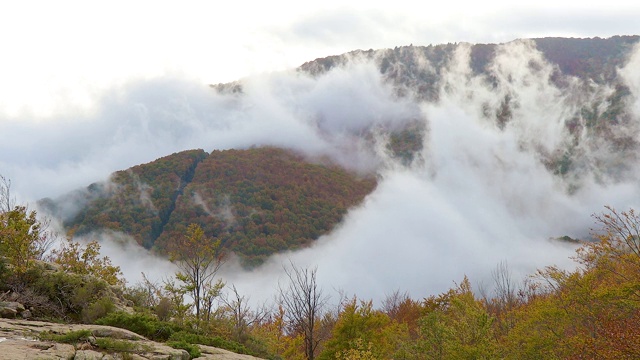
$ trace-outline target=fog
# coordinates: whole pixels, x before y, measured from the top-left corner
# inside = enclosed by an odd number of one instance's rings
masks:
[[[566,78],[566,88],[559,88],[550,80],[554,69],[528,41],[503,45],[490,69],[499,84],[495,87],[485,78],[473,75],[469,67],[469,47],[460,44],[454,60],[443,74],[438,102],[417,101],[413,96],[398,97],[371,61],[354,58],[344,66],[314,77],[293,71],[272,73],[243,79],[243,93],[225,94],[178,77],[131,82],[105,92],[94,109],[44,121],[6,116],[0,123],[0,134],[12,134],[0,143],[0,167],[2,174],[12,179],[19,200],[32,203],[43,197],[55,197],[91,183],[105,180],[111,172],[149,161],[176,151],[199,148],[207,151],[268,145],[290,148],[310,156],[326,156],[354,171],[375,173],[379,179],[378,187],[357,207],[350,210],[341,224],[331,233],[321,237],[310,249],[273,256],[261,268],[245,272],[233,259],[220,271],[223,279],[257,301],[270,299],[283,275],[282,266],[291,262],[303,267],[317,267],[319,281],[326,292],[341,291],[378,302],[397,288],[419,298],[443,292],[467,275],[474,284],[490,283],[491,273],[501,261],[507,261],[517,281],[548,264],[572,268],[573,246],[552,239],[565,236],[586,240],[593,225],[592,214],[602,212],[607,204],[622,210],[638,206],[640,190],[637,179],[638,163],[632,153],[619,153],[591,134],[570,135],[564,125],[587,104],[604,105],[612,89],[605,85],[586,87],[575,79]],[[130,283],[140,280],[141,270],[155,280],[170,274],[172,267],[119,235],[100,234],[103,251],[123,270]],[[425,132],[423,149],[410,164],[400,164],[385,151],[385,131],[419,123]],[[622,131],[638,140],[640,51],[636,51],[618,75],[632,90],[628,122]],[[574,167],[566,176],[555,175],[545,164],[570,144],[575,144]],[[501,130],[487,113],[494,115],[507,94],[513,99],[512,119]],[[611,162],[625,162],[624,167],[612,166]]]

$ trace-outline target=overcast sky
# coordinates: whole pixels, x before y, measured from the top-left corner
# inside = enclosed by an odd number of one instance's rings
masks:
[[[42,117],[73,110],[86,111],[105,87],[125,83],[132,78],[147,78],[168,75],[186,77],[205,84],[231,81],[248,75],[298,66],[308,60],[358,49],[381,48],[412,44],[423,45],[451,42],[504,42],[524,37],[560,36],[575,37],[603,37],[638,33],[640,2],[627,0],[597,1],[441,1],[433,2],[406,0],[382,1],[355,1],[329,0],[312,2],[285,0],[268,1],[112,1],[104,2],[82,1],[27,1],[4,2],[0,14],[0,44],[2,51],[0,74],[0,112],[13,116],[23,114]]]

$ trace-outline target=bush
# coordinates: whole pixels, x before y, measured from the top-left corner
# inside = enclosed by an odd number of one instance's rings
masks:
[[[97,347],[108,351],[117,352],[146,352],[152,349],[148,346],[142,345],[131,341],[114,339],[110,338],[97,338],[95,341]]]
[[[6,280],[9,274],[7,267],[5,258],[2,256],[0,256],[0,290],[4,290],[6,287]]]
[[[82,321],[86,323],[93,323],[98,319],[104,317],[115,310],[115,306],[111,298],[107,297],[103,297],[92,303],[82,311]]]
[[[123,312],[113,312],[95,321],[95,324],[113,326],[129,330],[152,340],[159,341],[167,341],[173,333],[181,330],[180,326],[167,322],[161,321],[153,316],[139,313],[131,314]]]
[[[76,331],[70,331],[64,334],[57,334],[50,331],[48,332],[41,332],[38,336],[40,340],[57,342],[62,343],[74,344],[83,341],[88,341],[89,337],[92,335],[90,330],[78,330]]]
[[[167,345],[173,347],[171,348],[179,349],[183,349],[187,351],[192,359],[197,358],[201,356],[201,352],[199,347],[197,345],[191,344],[183,340],[179,341],[171,341],[167,342]]]
[[[184,342],[194,344],[199,344],[203,345],[216,347],[228,350],[239,354],[243,354],[254,355],[246,347],[238,343],[231,341],[218,337],[210,337],[187,332],[185,331],[181,331],[175,333],[170,336],[169,341],[178,342]]]

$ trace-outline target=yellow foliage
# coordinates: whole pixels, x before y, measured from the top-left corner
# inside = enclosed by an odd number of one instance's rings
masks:
[[[100,244],[96,241],[92,241],[83,246],[79,242],[75,242],[68,238],[67,241],[60,249],[52,251],[52,260],[59,265],[66,271],[84,275],[93,275],[103,280],[112,285],[120,284],[124,284],[120,267],[112,265],[111,260],[106,256],[100,258]]]

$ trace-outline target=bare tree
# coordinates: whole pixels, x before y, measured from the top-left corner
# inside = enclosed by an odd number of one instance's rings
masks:
[[[260,307],[255,310],[251,309],[248,298],[240,295],[235,285],[231,285],[231,293],[224,294],[220,297],[220,301],[225,305],[227,311],[231,312],[234,336],[237,341],[244,342],[246,339],[246,331],[253,325],[262,322],[270,313],[265,306]]]
[[[603,242],[610,254],[619,257],[624,254],[633,254],[636,258],[640,256],[640,215],[633,209],[626,211],[619,212],[610,206],[604,206],[609,211],[600,215],[594,215],[595,220],[603,227],[599,231],[595,231],[596,237]]]
[[[390,294],[386,295],[385,299],[382,302],[382,311],[388,315],[392,319],[397,319],[402,304],[410,299],[408,292],[402,292],[398,289]]]
[[[10,212],[15,206],[15,197],[11,197],[11,180],[7,178],[0,174],[0,214]]]
[[[492,272],[495,287],[494,291],[496,299],[508,310],[513,308],[517,300],[516,291],[517,293],[516,285],[513,280],[511,272],[506,261],[501,261]]]
[[[318,335],[318,330],[315,323],[321,318],[324,307],[327,301],[327,297],[323,296],[322,290],[318,287],[316,275],[318,269],[300,268],[291,263],[289,267],[285,266],[284,269],[289,281],[287,286],[279,285],[279,301],[285,312],[285,319],[287,323],[288,330],[292,333],[301,334],[303,338],[305,351],[305,358],[308,360],[314,360],[316,350],[321,340]]]

